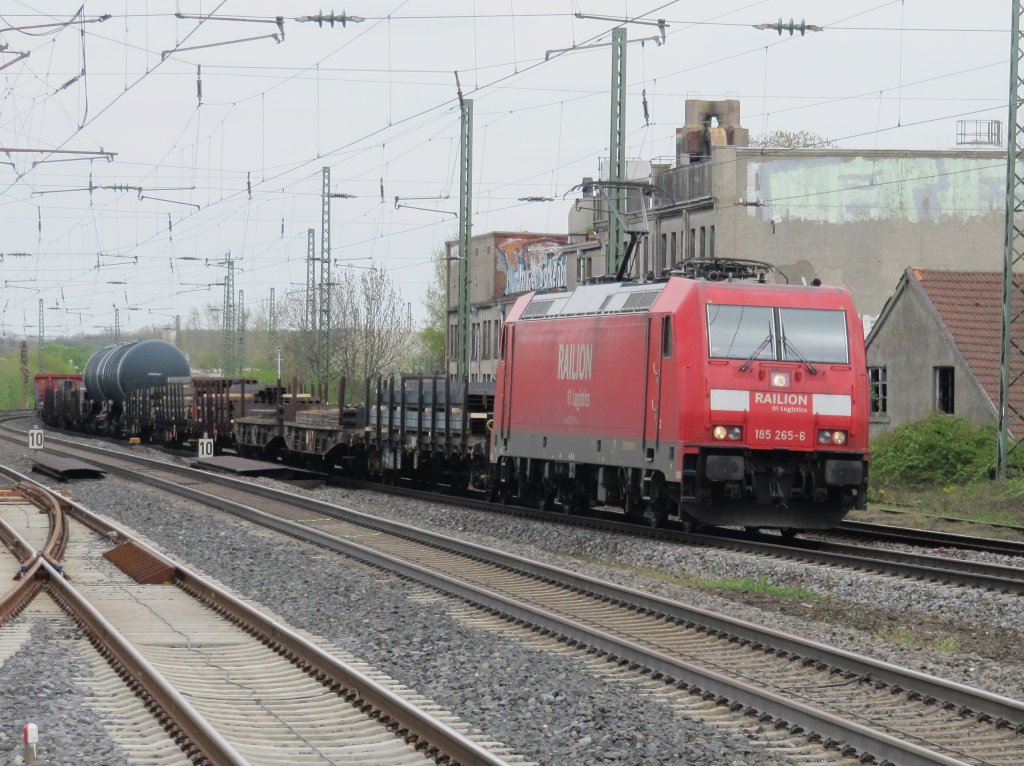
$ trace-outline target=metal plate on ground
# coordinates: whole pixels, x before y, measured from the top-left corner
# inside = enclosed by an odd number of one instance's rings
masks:
[[[109,560],[137,582],[144,584],[163,584],[172,581],[175,569],[172,565],[156,557],[130,540],[106,552],[102,555]]]
[[[323,478],[315,473],[273,463],[248,459],[230,455],[222,455],[213,457],[197,459],[191,463],[192,467],[226,472],[244,476],[259,476],[283,480],[306,479],[314,479]]]
[[[33,471],[47,475],[62,481],[73,479],[98,478],[104,478],[105,471],[95,466],[76,459],[59,457],[43,453],[33,456]]]

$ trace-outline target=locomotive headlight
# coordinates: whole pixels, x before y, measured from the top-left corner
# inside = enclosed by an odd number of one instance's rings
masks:
[[[726,440],[737,441],[741,440],[743,431],[741,426],[733,425],[734,426],[717,425],[712,428],[713,438],[718,441],[722,441]]]
[[[827,444],[831,444],[839,446],[845,445],[847,441],[847,432],[844,430],[835,430],[823,429],[818,431],[818,443],[823,445]]]
[[[781,388],[788,388],[791,383],[790,373],[786,372],[773,372],[771,375],[771,383],[772,387]]]

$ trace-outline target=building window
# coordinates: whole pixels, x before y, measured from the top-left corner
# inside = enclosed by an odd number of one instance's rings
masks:
[[[884,367],[869,367],[870,403],[870,410],[871,414],[887,414],[887,369]]]
[[[588,280],[592,277],[592,270],[591,257],[577,256],[577,282],[582,283]]]
[[[695,253],[696,231],[693,227],[689,230],[688,251],[688,258],[691,260],[695,258]]]
[[[708,244],[709,252],[708,254],[709,258],[715,258],[715,226],[712,224],[709,228],[709,242]]]
[[[670,248],[668,252],[668,263],[669,267],[673,266],[676,262],[677,244],[677,233],[672,231],[670,239]]]
[[[661,236],[661,243],[660,254],[662,262],[664,263],[666,267],[670,267],[672,264],[669,258],[669,254],[667,242],[668,238],[668,234],[662,233]]]
[[[934,405],[936,410],[950,414],[954,413],[954,367],[934,367]]]
[[[702,226],[700,228],[700,245],[699,250],[701,259],[705,259],[707,257],[706,248],[706,227]]]

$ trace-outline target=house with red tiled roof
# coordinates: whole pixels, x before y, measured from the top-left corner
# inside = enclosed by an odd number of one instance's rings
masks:
[[[999,388],[1001,356],[1003,277],[1001,272],[953,271],[907,268],[893,295],[889,298],[867,338],[867,361],[871,392],[871,436],[937,411],[959,415],[973,422],[998,423]],[[1024,385],[1010,390],[1017,410],[1024,411]],[[1024,420],[1017,418],[1009,424],[1012,434],[1024,434]],[[1024,325],[1015,325],[1016,343],[1024,345]]]

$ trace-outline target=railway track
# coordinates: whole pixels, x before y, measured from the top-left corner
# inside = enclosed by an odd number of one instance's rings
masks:
[[[330,654],[176,563],[170,561],[76,503],[51,494],[15,472],[3,470],[8,482],[0,496],[0,535],[10,550],[11,568],[27,567],[21,585],[0,603],[4,623],[30,609],[47,611],[34,602],[51,600],[76,623],[124,682],[117,694],[105,694],[106,712],[116,723],[124,747],[147,763],[158,754],[160,762],[223,764],[422,764],[425,756],[439,762],[472,766],[504,766],[525,761],[483,747],[348,663]],[[42,517],[30,501],[49,512]],[[155,736],[165,744],[154,748]]]
[[[893,531],[874,525],[850,525],[849,530],[858,529],[870,542],[905,543],[935,551],[926,553],[808,538],[785,539],[777,535],[729,529],[709,529],[694,533],[672,528],[655,529],[623,521],[621,514],[611,513],[577,516],[543,510],[496,504],[472,497],[444,495],[444,501],[480,510],[513,514],[518,516],[712,548],[904,578],[1020,595],[1024,594],[1024,568],[962,559],[942,554],[943,548],[959,548],[1015,555],[1016,546],[1005,541],[961,537],[903,529]],[[108,458],[147,464],[147,459],[119,451],[83,446],[70,441],[50,437],[48,442],[64,453],[97,464]],[[342,484],[364,487],[429,501],[436,501],[439,496],[434,492],[405,487],[346,481]],[[0,423],[0,436],[19,434],[24,438],[24,433]]]
[[[433,502],[440,497],[444,502],[474,509],[606,530],[621,534],[803,561],[864,571],[876,571],[894,576],[1009,593],[1023,593],[1024,573],[1016,566],[958,560],[946,554],[951,550],[975,551],[1010,556],[1024,556],[1024,543],[857,521],[845,520],[835,531],[797,539],[788,539],[754,530],[707,528],[694,533],[672,526],[655,528],[625,520],[621,513],[595,511],[593,515],[575,516],[560,512],[491,503],[466,494],[442,495],[410,486],[382,484],[325,476],[325,481]],[[928,548],[930,553],[879,549],[878,544]],[[71,450],[83,450],[77,442],[50,438]],[[0,417],[0,434],[26,434],[3,424]],[[31,410],[6,418],[12,420],[33,415]]]
[[[792,734],[803,733],[865,759],[904,764],[1023,764],[1024,704],[633,591],[622,589],[538,564],[279,491],[200,472],[183,472],[159,462],[144,463],[104,454],[108,469],[129,472],[132,478],[176,492],[453,594],[503,619],[562,640],[614,665],[638,669],[670,688],[713,701],[736,716],[754,716]]]
[[[949,548],[994,553],[1010,556],[1024,556],[1024,542],[1015,540],[1007,540],[885,525],[873,523],[845,520],[835,532],[839,535],[846,534],[868,542],[899,543],[935,549]]]

